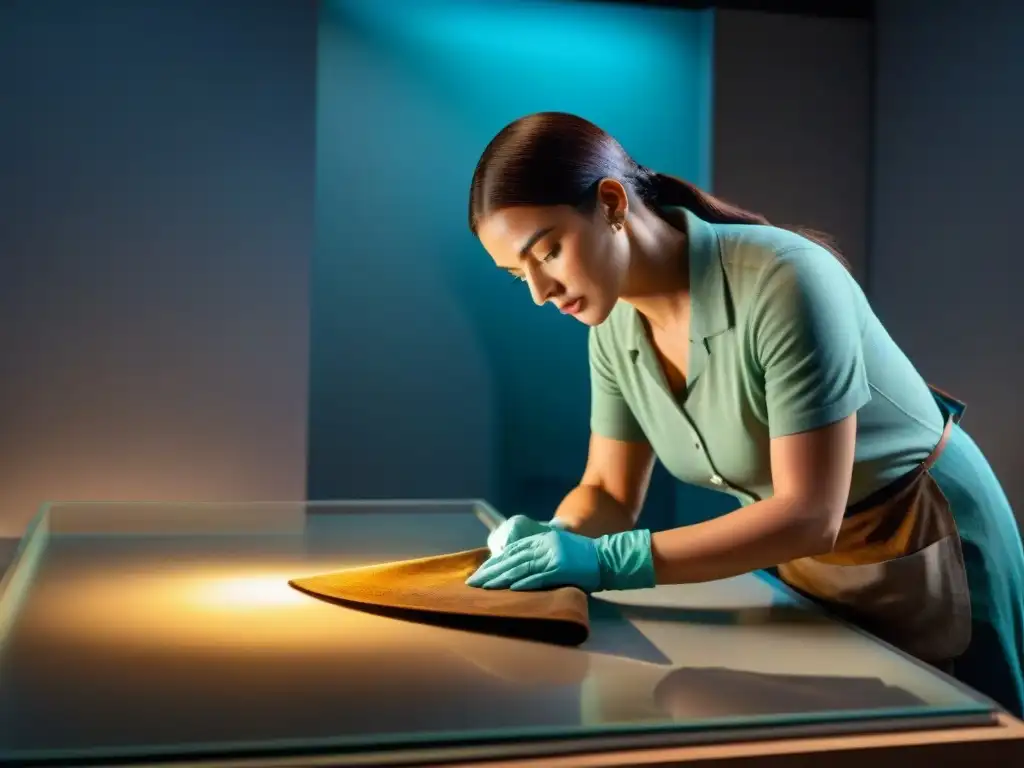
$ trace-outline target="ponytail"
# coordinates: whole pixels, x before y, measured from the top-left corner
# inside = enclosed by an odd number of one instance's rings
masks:
[[[581,206],[583,201],[595,204],[595,191],[602,178],[618,179],[655,212],[661,206],[676,206],[686,208],[699,218],[713,224],[771,225],[766,218],[721,200],[678,178],[655,172],[637,163],[611,135],[593,123],[573,114],[558,112],[540,112],[520,118],[505,126],[488,144],[478,162],[471,179],[468,222],[471,231],[476,235],[479,222],[493,211],[512,206],[528,205],[541,207],[558,205]],[[829,251],[848,268],[847,263],[824,235],[806,230],[795,231]]]
[[[765,216],[744,209],[722,200],[679,178],[639,167],[638,187],[645,202],[653,206],[677,206],[685,208],[702,220],[715,224],[738,224],[772,226]],[[849,270],[849,264],[826,234],[804,228],[790,229],[827,250]]]

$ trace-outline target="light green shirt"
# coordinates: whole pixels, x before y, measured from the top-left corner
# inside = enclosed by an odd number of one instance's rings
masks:
[[[849,503],[853,503],[917,466],[931,452],[942,432],[944,418],[928,386],[878,320],[856,280],[829,251],[797,234],[770,226],[708,224],[685,209],[667,209],[666,214],[688,232],[692,308],[686,394],[675,397],[669,389],[638,311],[621,301],[603,323],[589,331],[589,353],[592,390],[591,427],[596,434],[619,440],[648,441],[667,470],[681,481],[730,493],[744,505],[772,496],[770,439],[822,427],[857,413],[856,453]]]

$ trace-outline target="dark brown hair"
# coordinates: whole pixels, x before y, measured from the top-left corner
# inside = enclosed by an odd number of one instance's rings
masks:
[[[766,218],[720,199],[681,179],[653,171],[637,163],[611,135],[592,123],[575,115],[559,112],[540,112],[520,118],[503,128],[485,148],[472,177],[469,206],[469,227],[475,235],[482,219],[496,210],[517,205],[542,206],[569,205],[591,212],[596,202],[596,187],[603,178],[614,178],[657,214],[660,206],[681,206],[709,223],[770,225]],[[847,263],[823,234],[802,229],[796,231],[830,251],[842,262]]]

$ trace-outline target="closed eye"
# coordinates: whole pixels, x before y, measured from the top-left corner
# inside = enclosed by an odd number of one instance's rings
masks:
[[[546,262],[558,257],[561,253],[561,244],[555,244],[548,253],[541,258],[541,262]],[[509,272],[516,281],[519,282],[525,281],[525,275],[509,270]]]
[[[561,253],[561,244],[557,244],[552,247],[550,251],[541,258],[541,262],[546,262],[558,257]],[[504,268],[516,282],[525,282],[525,275],[513,270],[513,268]]]
[[[560,255],[561,251],[561,244],[556,244],[551,249],[548,254],[543,257],[542,261],[547,261],[556,258]]]

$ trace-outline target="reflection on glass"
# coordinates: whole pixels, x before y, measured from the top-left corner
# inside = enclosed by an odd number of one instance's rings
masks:
[[[871,677],[774,674],[721,667],[678,667],[568,649],[555,649],[542,655],[528,645],[498,638],[475,637],[459,642],[459,651],[472,665],[514,687],[528,688],[538,685],[579,685],[581,690],[580,724],[592,726],[661,722],[667,719],[683,722],[724,718],[809,714],[862,710],[896,710],[909,707],[923,707],[927,702],[902,689]]]
[[[852,710],[891,709],[923,706],[922,700],[897,687],[887,685],[877,678],[833,676],[768,674],[723,668],[680,668],[672,671],[659,681],[653,692],[653,697],[659,707],[674,719],[683,720],[694,718],[752,716]]]

